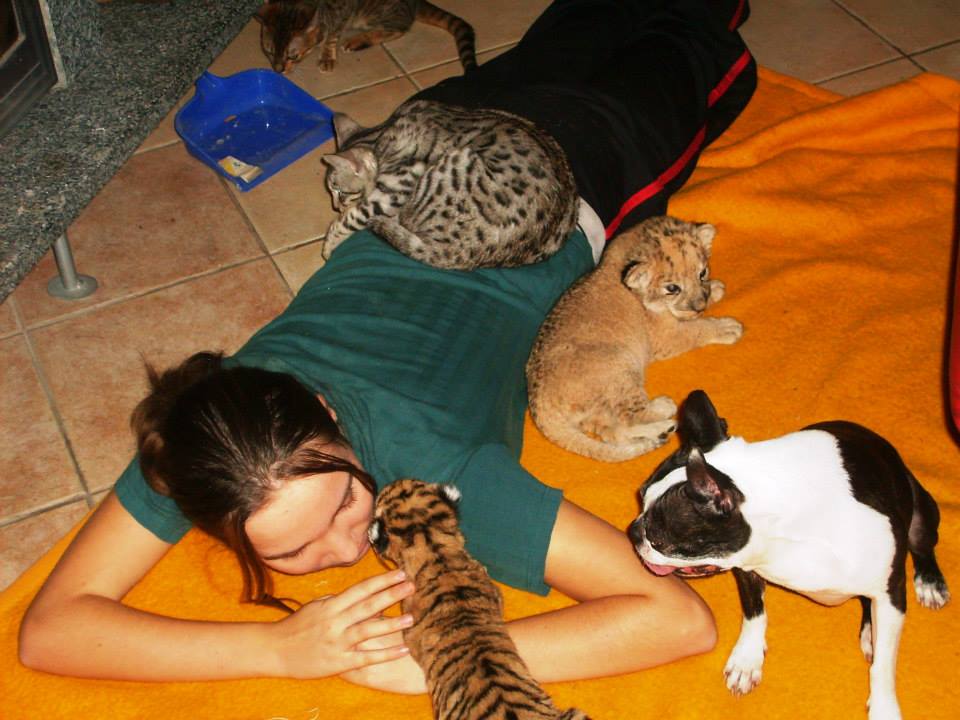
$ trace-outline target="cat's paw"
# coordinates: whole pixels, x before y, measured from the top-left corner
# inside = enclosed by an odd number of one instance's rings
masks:
[[[346,52],[357,52],[373,47],[371,42],[360,37],[353,37],[344,42],[343,49]]]
[[[720,301],[724,297],[725,291],[725,283],[719,280],[710,280],[709,283],[710,292],[708,298],[708,307]]]
[[[725,317],[723,318],[710,318],[712,330],[712,336],[709,342],[720,344],[734,344],[742,337],[744,330],[743,324],[731,317]]]
[[[669,397],[664,395],[652,399],[648,404],[644,413],[645,417],[650,420],[654,420],[671,419],[676,413],[677,407],[674,401]]]
[[[329,227],[326,235],[323,240],[322,255],[325,260],[329,259],[333,252],[343,241],[349,235],[340,232],[338,227],[335,227],[336,222]]]
[[[660,447],[666,443],[671,435],[676,429],[676,422],[671,418],[663,420],[644,423],[626,427],[619,431],[617,439],[619,443],[637,446],[639,453],[648,452]]]
[[[335,69],[336,63],[336,58],[322,57],[318,61],[318,68],[321,73],[327,73],[331,72]]]

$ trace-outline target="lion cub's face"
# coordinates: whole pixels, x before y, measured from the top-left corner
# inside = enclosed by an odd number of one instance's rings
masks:
[[[715,229],[711,224],[695,224],[665,217],[661,223],[646,226],[645,232],[637,234],[636,247],[629,252],[623,278],[623,283],[641,298],[646,308],[655,313],[669,312],[681,320],[699,315],[706,308],[711,289],[708,260]]]
[[[460,496],[459,490],[451,485],[427,483],[416,479],[404,478],[387,485],[377,496],[374,511],[374,518],[368,532],[371,545],[380,557],[400,566],[403,553],[417,545],[429,545],[456,543],[462,544],[463,540],[458,527],[457,506]],[[418,544],[418,538],[426,542]]]

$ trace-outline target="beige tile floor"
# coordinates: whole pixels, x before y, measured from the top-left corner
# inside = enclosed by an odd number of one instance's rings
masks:
[[[332,209],[322,185],[322,147],[250,193],[239,193],[186,154],[173,129],[172,112],[67,231],[81,271],[96,276],[101,287],[90,299],[59,301],[45,294],[46,281],[55,273],[52,257],[45,258],[0,308],[0,513],[0,589],[8,585],[101,498],[129,458],[133,444],[127,424],[130,411],[144,389],[143,357],[162,366],[203,348],[236,349],[247,336],[281,310],[304,281],[322,263],[317,240],[331,218]],[[876,89],[930,69],[960,78],[960,0],[754,0],[752,17],[742,32],[762,65],[847,95]],[[292,73],[293,80],[335,109],[348,112],[364,123],[374,124],[411,93],[457,71],[453,42],[444,32],[419,25],[404,38],[357,54],[344,56],[335,73],[320,75],[311,57]],[[443,0],[442,4],[475,26],[481,62],[513,44],[549,0]],[[252,22],[210,67],[221,76],[266,63],[260,52],[256,25]]]

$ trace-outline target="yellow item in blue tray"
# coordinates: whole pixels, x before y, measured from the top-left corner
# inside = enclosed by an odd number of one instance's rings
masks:
[[[251,69],[223,78],[206,72],[196,81],[196,93],[175,116],[175,129],[193,155],[231,181],[242,191],[250,190],[333,136],[332,111],[287,78],[270,70]]]

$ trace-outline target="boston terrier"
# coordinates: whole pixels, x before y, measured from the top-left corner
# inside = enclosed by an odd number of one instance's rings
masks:
[[[949,591],[933,552],[938,539],[939,510],[933,498],[917,481],[890,442],[862,426],[846,421],[821,422],[778,438],[754,443],[727,434],[727,426],[703,390],[694,390],[683,403],[678,431],[682,446],[662,462],[640,489],[642,512],[627,531],[647,569],[658,575],[703,576],[732,569],[744,611],[741,633],[724,669],[727,687],[736,695],[747,693],[759,683],[766,649],[764,595],[766,581],[797,591],[822,604],[835,605],[857,595],[862,605],[860,646],[870,666],[869,720],[890,720],[901,717],[895,691],[896,656],[906,607],[906,555],[913,557],[915,593],[921,606],[939,610],[949,599]]]

